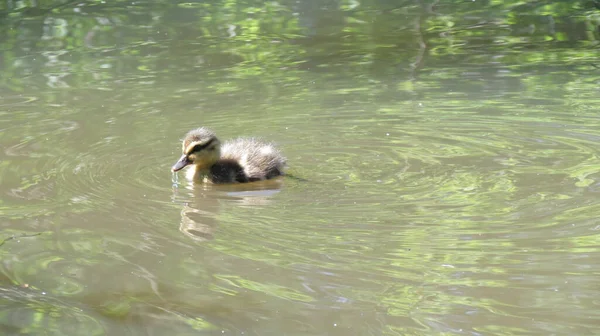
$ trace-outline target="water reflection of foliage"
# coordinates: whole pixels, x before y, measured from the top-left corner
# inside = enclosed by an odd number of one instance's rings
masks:
[[[11,20],[3,20],[5,38],[1,39],[5,67],[1,83],[15,92],[30,84],[26,74],[40,72],[47,76],[47,85],[58,88],[93,82],[96,88],[110,89],[116,81],[135,78],[150,83],[177,77],[181,80],[198,81],[199,75],[207,89],[222,93],[246,90],[273,94],[283,87],[296,84],[304,71],[328,73],[337,77],[342,69],[345,76],[387,82],[393,77],[401,81],[410,77],[411,64],[421,66],[420,72],[427,73],[443,64],[458,63],[466,57],[469,65],[496,63],[495,67],[542,64],[557,65],[573,59],[579,62],[598,62],[593,45],[597,45],[600,14],[587,1],[523,3],[519,1],[508,1],[492,5],[485,1],[471,2],[456,1],[440,3],[422,1],[419,5],[412,2],[332,2],[326,5],[308,1],[297,4],[266,2],[244,2],[224,1],[209,3],[140,2],[135,5],[122,1],[99,4],[62,3],[57,9],[54,1],[20,2],[21,8],[0,6]],[[35,39],[38,31],[43,31],[38,57],[27,56],[28,47],[20,42]],[[416,61],[422,51],[418,44],[426,46],[427,54],[422,61]],[[27,9],[39,9],[32,18]],[[164,62],[164,54],[171,54],[169,63]],[[307,87],[295,87],[298,94]]]
[[[13,329],[20,333],[63,335],[91,335],[104,334],[109,330],[129,329],[117,322],[124,321],[135,324],[151,315],[158,319],[151,326],[145,323],[144,328],[172,330],[177,329],[184,331],[214,329],[213,325],[202,318],[221,315],[227,307],[220,307],[218,302],[207,301],[195,306],[185,302],[175,303],[185,297],[175,291],[176,287],[158,280],[140,264],[133,262],[132,256],[118,253],[119,248],[106,251],[107,244],[124,248],[131,247],[153,252],[153,245],[142,246],[129,235],[117,238],[104,238],[94,232],[78,229],[65,229],[59,233],[47,232],[43,235],[29,235],[19,241],[11,240],[0,249],[0,297],[0,320],[4,330]],[[123,280],[108,284],[105,280],[108,276]],[[55,242],[57,234],[63,237],[61,242]],[[70,253],[77,254],[77,258],[66,257]],[[27,239],[38,239],[37,244]]]
[[[350,298],[365,306],[381,308],[388,316],[413,316],[418,322],[437,316],[457,316],[449,312],[460,305],[496,309],[500,300],[475,302],[459,292],[482,286],[502,288],[505,284],[497,278],[512,257],[495,260],[488,268],[464,267],[457,273],[452,265],[484,265],[496,247],[517,248],[507,237],[527,233],[571,219],[585,222],[598,208],[592,204],[561,214],[573,195],[596,187],[595,132],[578,133],[576,128],[541,138],[529,133],[543,117],[559,121],[567,116],[547,108],[551,105],[581,113],[581,122],[595,122],[588,113],[597,93],[597,79],[588,63],[597,61],[598,14],[585,8],[580,1],[558,3],[509,1],[492,6],[483,2],[446,1],[428,9],[409,1],[390,3],[383,14],[380,3],[362,2],[358,7],[347,1],[324,12],[271,3],[200,3],[191,8],[168,2],[131,6],[123,2],[81,6],[82,15],[68,7],[40,14],[40,19],[20,20],[30,14],[14,8],[2,26],[25,29],[2,29],[3,73],[0,80],[5,90],[17,92],[40,86],[32,74],[44,73],[43,105],[55,106],[44,111],[46,119],[73,119],[90,124],[109,123],[107,128],[86,127],[86,138],[66,136],[68,129],[43,125],[30,122],[42,118],[12,105],[12,118],[22,118],[24,129],[2,133],[4,142],[38,146],[36,150],[50,155],[42,159],[31,154],[32,163],[13,165],[3,160],[1,176],[12,182],[20,195],[34,190],[23,207],[6,201],[0,209],[13,220],[53,215],[53,207],[74,215],[113,208],[115,200],[106,195],[125,195],[143,182],[121,185],[118,181],[83,189],[71,184],[93,182],[93,172],[111,170],[104,176],[120,176],[114,165],[132,157],[129,151],[120,151],[114,140],[135,147],[158,145],[145,137],[166,138],[172,119],[157,113],[150,124],[133,116],[163,108],[169,111],[204,106],[203,91],[233,94],[232,105],[277,102],[264,112],[285,116],[285,103],[305,97],[308,114],[320,123],[319,107],[336,105],[346,97],[360,103],[360,129],[352,129],[352,140],[376,128],[377,120],[406,120],[406,127],[397,122],[389,128],[406,136],[375,144],[383,159],[365,151],[361,156],[327,148],[319,178],[348,187],[336,195],[365,202],[360,207],[340,202],[338,211],[354,217],[352,223],[333,222],[311,205],[293,204],[293,210],[273,209],[268,219],[251,207],[224,212],[221,216],[227,224],[208,248],[251,264],[295,275],[306,269],[325,278],[324,297]],[[199,277],[233,306],[244,300],[226,300],[249,290],[274,297],[306,303],[318,300],[270,279],[252,280],[235,273],[214,275],[215,280],[198,269],[197,260],[183,253],[169,258],[161,274],[183,273],[186,280]],[[97,297],[76,297],[75,301],[99,305],[102,315],[118,320],[143,321],[145,303],[154,303],[156,292],[140,293],[121,291],[107,299],[101,289]],[[129,263],[117,253],[106,258],[104,243],[95,232],[72,231],[72,255],[80,255],[70,270],[95,269],[110,259],[109,267]],[[13,283],[39,277],[60,259],[61,250],[45,253],[26,251],[12,255],[34,255],[25,269],[6,271]],[[406,81],[419,50],[415,45],[415,17],[423,18],[422,37],[428,48],[416,81]],[[569,252],[591,252],[598,239],[591,235],[550,242]],[[157,251],[156,245],[144,245],[130,232],[110,241],[122,251]],[[83,281],[57,275],[55,282],[44,285],[68,296],[83,292]],[[511,216],[529,216],[537,221],[533,228],[516,227],[510,232],[486,232],[511,220]],[[513,130],[527,124],[519,135],[546,141],[547,149],[537,151],[533,158],[524,137],[514,146]],[[182,306],[214,318],[214,311],[230,314],[226,303],[205,309],[182,298]],[[98,165],[91,170],[60,161],[60,155],[82,153],[80,159]],[[425,107],[399,102],[401,97],[443,94],[444,100],[427,99]],[[56,195],[48,181],[71,173],[72,169],[89,175],[85,178],[69,177]],[[93,96],[103,107],[72,101],[68,91],[78,88],[79,97]],[[530,186],[528,174],[543,174],[550,188],[539,190]],[[379,159],[380,167],[351,164],[362,169],[348,172],[348,160]],[[120,106],[120,87],[133,86],[133,105]],[[378,195],[366,195],[361,187],[373,183],[374,174],[386,188],[374,189]],[[79,189],[96,191],[100,197],[87,201],[75,192]],[[185,321],[199,330],[208,328],[202,317]],[[538,107],[507,103],[513,97],[524,98]],[[360,277],[353,288],[344,287],[343,277]],[[156,157],[132,156],[143,164],[154,165]],[[58,106],[65,101],[86,111],[84,119],[79,111]],[[295,218],[293,225],[271,226],[281,218]],[[32,57],[27,41],[37,41],[39,52]],[[128,214],[146,220],[145,215],[132,206]],[[524,254],[514,253],[514,265],[524,264]],[[52,308],[41,304],[41,314],[57,314]],[[379,246],[394,234],[396,246]],[[162,85],[161,98],[153,97],[156,83]],[[454,231],[463,241],[450,240],[453,236],[438,227]],[[423,269],[423,265],[433,265],[426,274],[407,271]],[[557,149],[564,149],[568,160],[556,158]],[[10,260],[11,251],[3,247],[2,261]],[[277,126],[291,120],[283,117],[270,123]],[[53,303],[68,312],[72,303]],[[329,100],[320,100],[319,91],[331,93]],[[400,171],[394,167],[406,163],[410,170]],[[21,143],[23,134],[38,135]],[[419,111],[436,111],[420,119]],[[472,121],[476,128],[465,127],[464,120]],[[314,73],[327,80],[314,82]],[[566,85],[548,86],[558,79]],[[177,285],[180,278],[174,276],[168,280]],[[88,316],[96,316],[95,310],[84,310]],[[370,205],[377,213],[363,213]],[[118,168],[135,169],[137,165],[125,165]],[[348,113],[347,105],[335,112]],[[389,279],[370,278],[375,273]],[[162,223],[173,224],[161,214]],[[297,246],[287,246],[303,237]]]

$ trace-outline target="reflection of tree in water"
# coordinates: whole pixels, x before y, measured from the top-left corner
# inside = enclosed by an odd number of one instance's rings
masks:
[[[0,57],[4,59],[0,84],[19,91],[35,85],[41,74],[47,86],[54,88],[76,87],[86,83],[91,87],[112,90],[115,84],[130,80],[134,83],[155,81],[180,82],[185,77],[206,91],[250,92],[258,87],[271,87],[273,83],[297,84],[298,73],[330,71],[335,78],[387,80],[395,88],[397,80],[417,76],[413,68],[430,70],[451,64],[459,66],[480,64],[483,72],[523,63],[529,66],[548,62],[539,54],[546,55],[548,48],[566,51],[564,58],[589,59],[596,61],[595,45],[600,37],[600,21],[598,17],[598,0],[524,2],[516,0],[493,3],[489,1],[441,1],[431,0],[409,1],[378,0],[368,1],[312,0],[271,3],[262,1],[230,2],[225,6],[220,2],[182,3],[163,1],[137,3],[117,0],[85,3],[68,1],[0,2]],[[219,81],[230,75],[245,81]],[[451,81],[461,80],[459,75],[443,75]],[[465,86],[475,81],[465,78]],[[398,93],[382,90],[383,95]],[[463,56],[469,56],[469,62],[463,62]],[[198,77],[215,80],[197,81]],[[559,61],[559,71],[565,61]],[[489,67],[491,60],[497,66]]]
[[[303,28],[305,36],[327,35],[333,32],[338,32],[339,27],[343,26],[344,19],[343,14],[339,9],[339,0],[309,0],[295,2],[292,8],[298,13],[299,26]]]

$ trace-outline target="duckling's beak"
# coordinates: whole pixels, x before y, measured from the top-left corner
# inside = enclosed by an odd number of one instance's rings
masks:
[[[187,155],[184,154],[172,167],[172,171],[175,172],[176,172],[182,169],[188,165],[192,163],[188,158]]]

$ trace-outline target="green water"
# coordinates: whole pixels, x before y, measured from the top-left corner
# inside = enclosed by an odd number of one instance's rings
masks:
[[[78,3],[0,4],[0,260],[0,331],[5,335],[591,335],[600,333],[600,220],[600,95],[598,47],[600,12],[577,1],[524,5],[518,2],[333,2],[115,2]],[[238,136],[258,136],[277,143],[288,159],[290,177],[264,183],[238,186],[189,185],[181,174],[174,184],[169,167],[181,156],[180,140],[189,129],[208,125],[224,140]]]

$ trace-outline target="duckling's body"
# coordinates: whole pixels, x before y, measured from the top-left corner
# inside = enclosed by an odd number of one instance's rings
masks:
[[[187,133],[183,141],[183,155],[173,167],[173,172],[178,171],[185,167],[190,166],[186,174],[188,179],[199,182],[220,183],[242,183],[270,179],[282,175],[286,160],[274,145],[252,138],[239,138],[221,143],[212,131],[206,128],[198,128]]]

